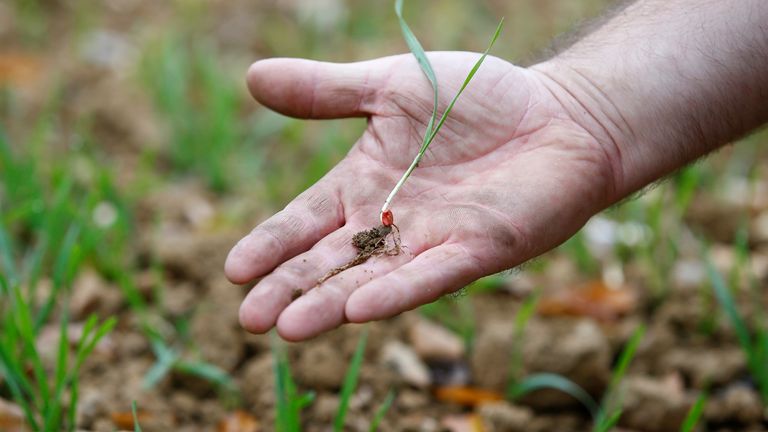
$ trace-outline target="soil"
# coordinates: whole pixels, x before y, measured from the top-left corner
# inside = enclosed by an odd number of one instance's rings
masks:
[[[382,225],[358,232],[354,234],[351,240],[352,245],[358,250],[357,255],[348,262],[331,270],[318,280],[318,286],[330,278],[348,269],[366,262],[372,257],[382,255],[395,256],[401,252],[401,246],[399,228],[393,224],[388,226]],[[387,241],[391,238],[391,242]]]
[[[503,400],[513,356],[522,360],[516,376],[539,372],[559,373],[575,381],[597,398],[603,395],[618,355],[634,329],[642,323],[648,329],[623,385],[622,431],[662,432],[679,429],[679,422],[703,389],[709,390],[701,431],[768,431],[768,417],[733,331],[713,299],[693,230],[711,239],[715,265],[727,275],[739,259],[733,247],[742,228],[749,232],[749,268],[758,293],[735,288],[739,308],[752,316],[768,308],[765,286],[768,279],[768,144],[765,139],[720,151],[705,178],[722,178],[723,191],[696,191],[674,247],[679,256],[665,261],[662,247],[648,251],[652,263],[623,246],[621,259],[594,254],[598,271],[581,270],[568,249],[555,250],[520,271],[499,275],[468,290],[468,295],[439,300],[437,313],[421,309],[367,325],[368,339],[358,385],[351,399],[346,431],[364,431],[391,390],[397,396],[381,424],[380,431],[588,431],[590,415],[569,396],[545,390],[513,402]],[[143,38],[173,26],[173,17],[195,15],[194,1],[181,14],[166,2],[127,0],[96,2],[104,7],[86,16],[71,8],[87,2],[53,1],[48,9],[53,37],[36,44],[21,43],[15,2],[0,2],[0,83],[14,90],[14,98],[0,104],[5,133],[20,146],[40,113],[60,119],[53,128],[54,143],[42,153],[53,160],[77,151],[90,123],[100,164],[117,175],[119,188],[134,199],[135,248],[125,257],[154,327],[185,360],[204,361],[225,371],[237,389],[235,396],[200,377],[172,370],[151,387],[143,379],[158,360],[142,328],[142,318],[129,306],[118,283],[87,265],[73,281],[69,313],[73,320],[66,334],[74,348],[87,314],[118,318],[118,326],[98,346],[83,366],[77,415],[79,431],[134,430],[130,403],[137,402],[142,431],[274,431],[275,383],[271,336],[247,334],[238,324],[238,307],[250,286],[236,287],[226,282],[222,269],[229,248],[257,222],[266,219],[315,179],[298,179],[297,173],[310,169],[307,158],[339,132],[313,121],[260,139],[268,165],[251,167],[241,189],[214,193],[195,176],[167,175],[168,127],[131,71],[138,68]],[[297,10],[321,3],[325,12],[345,2],[330,1],[259,2],[236,0],[206,2],[212,13],[202,14],[214,24],[194,32],[214,39],[229,56],[238,84],[250,60],[277,55],[307,55],[300,49],[315,39],[337,49],[342,60],[391,54],[393,42],[369,37],[370,27],[392,13],[387,2],[347,2],[352,17],[372,10],[358,37],[343,37],[354,44],[340,50],[328,32],[303,35],[299,19],[321,15]],[[314,392],[316,398],[302,413],[302,431],[330,431],[344,375],[364,326],[348,324],[307,342],[285,345],[299,392]],[[358,253],[350,262],[331,271],[321,281],[374,256],[401,252],[396,230],[381,226],[357,233],[351,240]],[[21,431],[20,411],[0,381],[0,430]],[[541,304],[519,339],[513,321],[525,297],[537,289]],[[44,361],[55,360],[59,321],[55,318],[36,341]],[[760,194],[728,180],[742,176],[725,171],[747,166]],[[549,20],[561,3],[573,14],[573,2],[538,2]],[[161,151],[149,179],[140,176],[141,167],[152,162],[146,152]],[[239,121],[247,125],[259,112],[249,100]],[[97,55],[119,53],[98,63],[83,57],[92,44]],[[651,208],[664,185],[636,200]],[[494,15],[520,16],[502,8],[517,2],[493,2]],[[60,112],[48,113],[50,94],[61,94]],[[659,237],[678,221],[665,213]],[[469,2],[440,11],[441,20],[453,9],[463,14]],[[77,165],[72,169],[84,178],[97,175]],[[668,277],[657,277],[660,263],[671,267]],[[327,52],[312,52],[312,58],[335,58]],[[82,53],[71,46],[75,40],[83,45]],[[51,282],[43,280],[39,289],[43,293]],[[93,28],[73,28],[88,21]],[[396,22],[386,31],[396,35]]]

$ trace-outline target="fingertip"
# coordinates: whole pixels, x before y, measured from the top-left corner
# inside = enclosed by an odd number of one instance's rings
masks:
[[[251,272],[245,264],[238,251],[238,246],[237,245],[231,249],[224,263],[224,272],[227,279],[234,284],[244,284],[252,279]]]
[[[300,299],[291,304],[290,309],[281,313],[277,320],[276,326],[278,334],[286,341],[295,342],[303,341],[311,338],[321,333],[324,330],[319,330],[313,327],[314,324],[311,319],[310,309]]]
[[[259,334],[265,333],[275,326],[275,318],[263,313],[259,313],[258,308],[256,307],[246,298],[241,305],[239,311],[239,319],[241,327],[250,333]]]
[[[261,88],[262,89],[265,83],[268,79],[270,74],[270,70],[279,59],[270,58],[272,59],[265,59],[254,62],[250,65],[246,74],[246,83],[249,90],[253,97],[260,101]]]

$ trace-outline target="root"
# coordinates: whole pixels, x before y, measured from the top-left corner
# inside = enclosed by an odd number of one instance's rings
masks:
[[[352,238],[352,243],[358,251],[357,255],[351,260],[345,264],[331,270],[318,280],[318,286],[330,278],[350,268],[364,263],[374,256],[395,256],[400,254],[402,250],[399,228],[394,224],[390,226],[383,225],[356,233]],[[391,238],[391,244],[387,241]]]

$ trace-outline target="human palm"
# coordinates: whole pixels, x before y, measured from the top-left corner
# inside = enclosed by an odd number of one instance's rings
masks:
[[[349,321],[360,322],[385,318],[432,301],[474,280],[521,263],[553,247],[572,235],[590,216],[610,202],[613,184],[610,151],[585,128],[574,103],[543,75],[490,56],[464,92],[420,164],[393,202],[392,209],[405,251],[397,256],[380,256],[345,271],[318,285],[317,281],[330,270],[346,263],[357,254],[350,240],[354,233],[377,225],[382,202],[417,153],[432,107],[432,90],[412,56],[405,55],[343,65],[292,59],[272,59],[256,63],[249,72],[249,86],[255,97],[265,105],[286,114],[306,118],[368,117],[368,127],[346,157],[316,184],[297,197],[285,209],[257,227],[234,247],[225,263],[226,275],[237,284],[263,276],[243,302],[240,313],[241,323],[249,331],[261,333],[275,326],[282,337],[291,340],[307,339]],[[455,93],[478,53],[429,53],[429,57],[438,78],[441,111]]]

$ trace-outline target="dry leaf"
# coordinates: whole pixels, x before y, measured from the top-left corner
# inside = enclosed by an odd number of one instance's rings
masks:
[[[13,403],[0,399],[0,431],[13,432],[23,432],[27,431],[25,424],[23,411],[19,406]]]
[[[437,387],[435,395],[437,399],[445,402],[449,402],[466,406],[474,406],[487,402],[504,400],[504,396],[500,393],[473,387],[453,386]]]
[[[134,419],[133,414],[130,410],[126,412],[115,412],[111,413],[111,419],[116,428],[122,430],[134,430]],[[152,415],[148,412],[140,410],[137,410],[137,418],[140,425],[151,421]]]
[[[637,300],[635,295],[627,286],[616,289],[610,288],[601,281],[594,281],[578,287],[565,289],[550,295],[543,295],[538,304],[538,312],[543,315],[558,316],[586,316],[605,321],[613,320],[632,311],[636,306]]]
[[[218,425],[217,430],[219,432],[258,432],[260,429],[259,424],[255,417],[252,416],[246,412],[242,411],[236,411],[226,416]]]
[[[12,87],[21,87],[33,85],[40,77],[42,69],[42,64],[39,59],[30,55],[8,52],[0,52],[0,86],[5,85]]]

